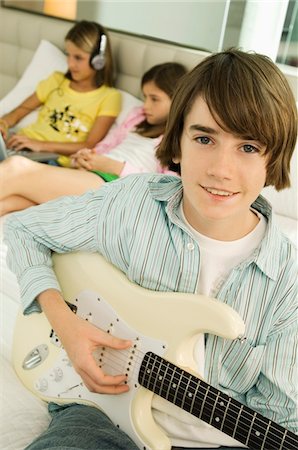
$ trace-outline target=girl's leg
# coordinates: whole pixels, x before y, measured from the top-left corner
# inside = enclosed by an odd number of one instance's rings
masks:
[[[0,201],[0,217],[10,212],[22,210],[28,208],[28,207],[36,205],[37,204],[23,197],[17,195],[13,195],[8,197],[1,200]]]
[[[32,161],[30,159],[20,156],[14,156],[8,158],[0,164],[0,200],[15,195],[20,196],[30,201],[34,204],[39,204],[56,198],[65,195],[74,195],[81,194],[90,189],[98,189],[104,182],[100,177],[91,172],[52,166]]]
[[[74,404],[61,406],[50,404],[49,409],[52,416],[52,420],[47,430],[24,450],[56,450],[60,449],[67,450],[79,449],[102,450],[138,450],[137,447],[125,433],[117,428],[103,412],[94,407],[83,405]]]

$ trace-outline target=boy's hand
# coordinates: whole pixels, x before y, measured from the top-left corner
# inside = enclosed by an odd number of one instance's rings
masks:
[[[57,334],[75,369],[82,379],[87,388],[92,392],[111,394],[120,394],[128,391],[129,387],[125,383],[126,377],[123,373],[115,377],[107,374],[97,366],[93,354],[95,349],[103,346],[121,350],[127,349],[132,345],[131,341],[119,339],[101,330],[75,314],[71,310],[62,298],[61,293],[54,289],[49,289],[39,294],[38,301],[53,328]]]
[[[131,342],[117,338],[99,329],[90,323],[71,313],[73,316],[59,337],[75,369],[82,379],[87,388],[92,392],[107,394],[120,394],[128,391],[129,387],[125,384],[126,376],[122,374],[116,376],[112,376],[103,372],[97,365],[93,356],[93,351],[97,348],[103,346],[121,350],[131,347]]]

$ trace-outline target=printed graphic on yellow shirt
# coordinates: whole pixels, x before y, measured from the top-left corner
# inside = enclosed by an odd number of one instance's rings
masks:
[[[72,137],[74,141],[78,137],[81,132],[86,133],[88,130],[87,126],[71,111],[71,106],[67,105],[64,109],[55,109],[51,111],[48,117],[49,124],[55,131],[60,132],[68,138]]]

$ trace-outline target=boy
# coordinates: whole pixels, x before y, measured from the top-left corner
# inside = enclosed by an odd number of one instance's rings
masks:
[[[184,77],[174,97],[165,134],[157,153],[162,165],[171,163],[180,166],[181,178],[158,175],[138,175],[125,178],[79,197],[64,198],[14,215],[6,224],[6,240],[9,247],[8,263],[19,279],[25,314],[42,309],[61,340],[75,368],[91,392],[121,394],[130,388],[124,384],[125,375],[110,376],[97,367],[92,356],[93,348],[104,345],[117,349],[128,348],[131,344],[94,327],[71,312],[64,302],[51,266],[51,250],[61,253],[75,251],[98,252],[124,272],[129,279],[150,290],[187,292],[208,295],[228,304],[238,312],[246,324],[245,340],[222,343],[217,337],[209,334],[197,354],[204,354],[205,378],[212,385],[292,431],[298,431],[297,407],[295,402],[297,387],[297,268],[295,248],[278,229],[269,204],[259,195],[264,185],[274,185],[278,190],[289,186],[289,166],[297,135],[297,111],[293,96],[285,79],[276,66],[265,56],[230,50],[208,57]],[[98,409],[87,406],[73,405],[62,407],[50,405],[53,420],[49,429],[28,448],[32,450],[51,448],[130,449],[137,448]],[[155,419],[171,438],[172,445],[184,448],[241,448],[242,444],[218,431],[173,410],[168,414],[157,396],[153,403]],[[84,432],[72,433],[80,425]]]

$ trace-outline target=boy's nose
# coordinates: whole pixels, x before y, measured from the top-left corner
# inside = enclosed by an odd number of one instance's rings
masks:
[[[222,150],[222,151],[219,150],[213,154],[212,158],[210,158],[208,169],[207,168],[208,175],[212,176],[218,179],[230,179],[231,177],[233,164],[231,152]]]

